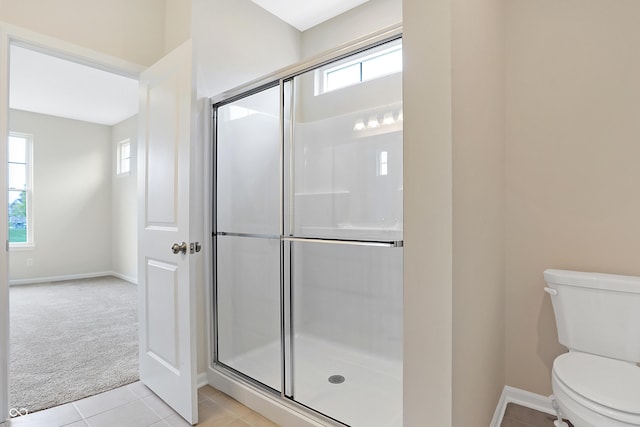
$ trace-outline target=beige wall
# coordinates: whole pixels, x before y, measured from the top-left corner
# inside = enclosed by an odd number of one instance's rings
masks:
[[[130,118],[111,127],[111,155],[113,160],[111,170],[111,231],[111,267],[112,271],[129,281],[137,283],[137,166],[136,155],[137,147],[138,125],[137,115]],[[117,151],[119,142],[129,139],[131,146],[131,169],[128,175],[117,176]]]
[[[165,39],[164,27],[165,17],[165,0],[111,0],[107,1],[97,0],[59,0],[53,1],[31,0],[0,0],[0,21],[29,29],[58,39],[142,65],[150,65],[163,56]]]
[[[429,414],[428,425],[479,426],[489,425],[504,384],[505,348],[504,263],[504,159],[505,145],[504,60],[504,0],[487,0],[471,3],[460,0],[404,0],[405,64],[404,72],[405,188],[405,344],[404,381],[405,425],[409,427],[427,425],[423,414]]]
[[[550,371],[552,360],[565,349],[558,344],[552,308],[548,297],[544,294],[542,273],[545,268],[556,268],[640,275],[640,199],[638,189],[640,182],[640,48],[640,3],[634,0],[595,0],[587,2],[578,0],[509,0],[507,10],[507,44],[506,257],[506,357],[506,378],[509,385],[545,395],[550,393]]]
[[[504,385],[505,348],[504,240],[504,159],[505,144],[504,61],[504,0],[452,0],[452,35],[453,191],[453,426],[488,426]]]
[[[186,41],[191,37],[191,30],[192,0],[164,0],[165,4],[164,31],[164,52],[169,53]]]
[[[370,0],[363,4],[331,19],[302,32],[302,57],[306,58],[349,42],[392,25],[402,23],[402,0]]]
[[[451,0],[403,0],[404,33],[403,48],[405,57],[403,78],[404,102],[404,355],[403,387],[404,423],[405,427],[438,426],[450,426],[452,412],[452,165],[451,58]]]
[[[198,97],[211,97],[292,64],[300,60],[301,46],[301,36],[298,30],[287,24],[249,0],[192,0],[192,30],[198,75]]]
[[[10,280],[31,280],[42,278],[111,272],[111,127],[17,110],[11,110],[9,122],[11,131],[33,134],[33,196],[32,207],[35,248],[10,252]]]

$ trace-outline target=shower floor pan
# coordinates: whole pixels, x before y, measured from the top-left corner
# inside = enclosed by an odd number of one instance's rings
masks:
[[[398,361],[382,358],[378,358],[339,344],[321,339],[311,335],[301,334],[296,336],[294,351],[293,396],[294,400],[323,414],[353,427],[402,427],[402,364]],[[231,367],[272,387],[279,389],[281,381],[279,373],[265,368],[264,360],[279,360],[280,341],[253,350],[226,362]]]

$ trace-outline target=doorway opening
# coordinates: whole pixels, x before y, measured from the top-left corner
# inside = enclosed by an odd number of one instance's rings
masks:
[[[55,406],[127,384],[138,379],[137,287],[136,174],[135,160],[137,136],[138,84],[136,79],[119,75],[46,53],[41,49],[20,43],[10,45],[9,129],[8,172],[10,323],[9,405],[18,416]]]

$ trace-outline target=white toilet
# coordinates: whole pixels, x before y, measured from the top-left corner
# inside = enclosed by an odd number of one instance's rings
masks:
[[[640,323],[640,277],[636,277],[557,270],[546,270],[543,275],[548,285],[545,289],[551,296],[560,343],[568,348],[569,352],[558,356],[553,363],[552,376],[552,390],[561,416],[570,420],[575,427],[617,427],[640,426]],[[564,425],[556,420],[557,426]]]

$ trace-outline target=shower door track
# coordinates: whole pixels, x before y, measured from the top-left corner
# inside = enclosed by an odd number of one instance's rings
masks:
[[[280,392],[231,367],[219,361],[214,363],[213,368],[234,380],[245,384],[260,393],[289,408],[299,411],[304,411],[305,416],[310,418],[317,422],[330,423],[327,426],[331,425],[339,427],[350,427],[350,426],[336,419],[326,415],[318,411],[313,408],[296,401],[291,397],[282,398]]]

